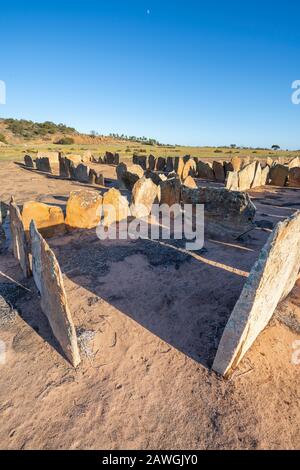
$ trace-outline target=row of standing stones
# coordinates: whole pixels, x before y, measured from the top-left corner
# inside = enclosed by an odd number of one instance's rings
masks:
[[[264,162],[256,161],[250,162],[250,158],[233,157],[230,161],[220,161],[204,162],[196,158],[191,158],[188,154],[184,157],[167,157],[141,156],[133,155],[132,164],[138,165],[145,171],[153,171],[167,173],[176,172],[183,181],[189,176],[225,184],[226,189],[245,191],[268,184],[276,186],[300,187],[300,157],[295,157],[285,164],[284,159],[274,160],[269,157]],[[53,166],[59,162],[59,173],[61,177],[74,179],[86,183],[104,185],[103,176],[84,164],[89,162],[119,165],[120,161],[119,154],[108,152],[102,157],[97,157],[87,150],[83,155],[71,154],[66,156],[58,152],[38,152],[35,160],[26,154],[24,158],[26,167],[35,168],[45,172],[52,173]],[[188,185],[194,184],[190,180]]]

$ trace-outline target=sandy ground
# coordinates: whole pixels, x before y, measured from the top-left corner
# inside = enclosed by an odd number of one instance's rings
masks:
[[[6,363],[0,366],[0,449],[7,449],[237,449],[295,449],[300,447],[300,424],[299,389],[300,365],[292,364],[293,342],[299,338],[300,306],[300,283],[277,309],[273,319],[246,355],[230,380],[225,381],[210,370],[222,331],[243,286],[245,279],[270,232],[272,225],[300,208],[299,189],[270,188],[250,192],[257,207],[257,220],[260,226],[241,242],[227,243],[216,240],[206,240],[204,249],[196,253],[181,252],[175,243],[167,246],[151,241],[99,241],[94,230],[77,232],[48,240],[60,263],[70,307],[81,343],[83,360],[76,371],[66,362],[41,310],[32,279],[24,281],[18,264],[10,253],[2,247],[0,254],[0,293],[15,307],[16,313],[6,323],[0,318],[0,339],[6,343]],[[19,204],[31,199],[58,204],[64,207],[70,191],[86,185],[62,180],[26,170],[12,163],[2,163],[0,170],[0,200],[8,203],[12,193]],[[106,177],[114,179],[114,168],[100,165]],[[18,287],[17,281],[30,290]]]

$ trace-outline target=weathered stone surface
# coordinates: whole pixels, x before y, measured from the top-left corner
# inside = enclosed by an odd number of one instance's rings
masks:
[[[181,194],[183,204],[204,204],[205,220],[205,231],[207,235],[220,238],[235,238],[248,230],[254,227],[254,218],[256,209],[247,193],[236,191],[231,191],[225,188],[212,188],[212,187],[192,189],[183,186]]]
[[[215,177],[214,172],[212,168],[212,164],[203,162],[198,160],[197,167],[198,176],[201,178],[213,181],[215,180]]]
[[[261,176],[261,186],[266,186],[264,185],[268,184],[269,173],[270,169],[268,165],[267,165],[262,169]]]
[[[225,182],[225,175],[223,163],[217,161],[213,161],[213,169],[216,181],[219,182]]]
[[[266,164],[270,167],[273,165],[274,161],[271,157],[267,157],[266,162]]]
[[[13,252],[14,256],[19,262],[22,270],[25,277],[30,277],[31,273],[30,267],[28,249],[24,229],[22,218],[19,210],[12,197],[9,207],[10,219],[10,227],[12,243]]]
[[[76,180],[76,166],[73,161],[69,160],[66,156],[66,160],[65,160],[69,170],[70,177],[72,180]]]
[[[257,261],[253,267],[229,319],[222,336],[213,365],[215,371],[225,376],[229,376],[251,346],[261,331],[266,327],[274,312],[278,303],[286,297],[292,289],[298,276],[300,265],[300,211],[283,222],[279,222],[261,251]]]
[[[164,171],[166,166],[166,159],[163,157],[158,157],[156,164],[156,170],[159,171]]]
[[[108,150],[105,154],[104,160],[106,164],[114,164],[115,160],[115,156],[112,152],[108,152]]]
[[[117,166],[116,170],[117,176],[122,186],[131,191],[134,185],[138,179],[143,177],[144,176],[144,172],[143,168],[139,165],[136,164],[128,165],[122,162]]]
[[[33,221],[30,227],[33,272],[37,287],[41,296],[41,307],[48,320],[54,335],[58,341],[66,357],[75,368],[81,362],[75,329],[71,314],[69,309],[60,268],[56,258],[53,252],[37,230]]]
[[[277,164],[271,168],[269,176],[270,176],[270,184],[276,186],[285,186],[286,182],[287,182],[288,174],[289,170],[288,167],[280,164]]]
[[[252,188],[259,187],[261,186],[262,180],[262,171],[261,166],[259,162],[257,162],[256,165],[256,169],[254,178],[251,186]]]
[[[152,171],[148,169],[145,173],[145,177],[151,179],[154,184],[159,185],[162,180],[161,176],[165,176],[164,174],[160,174],[156,172]]]
[[[288,178],[288,185],[292,187],[300,187],[300,167],[293,167],[289,169]]]
[[[90,168],[82,163],[75,168],[75,179],[80,182],[87,183],[89,182],[89,176]]]
[[[48,151],[50,152],[44,151],[38,151],[37,156],[38,159],[42,158],[46,158],[49,160],[50,164],[58,164],[59,152],[55,151]]]
[[[297,167],[300,167],[300,159],[299,157],[295,157],[289,161],[288,166],[289,169]]]
[[[42,157],[40,158],[36,158],[36,169],[40,171],[51,173],[52,173],[52,171],[49,159],[46,157]]]
[[[72,191],[68,200],[66,210],[66,219],[65,221],[66,225],[72,228],[76,228],[89,229],[95,227],[99,224],[101,215],[102,197],[97,191],[89,190],[81,190],[77,191]]]
[[[103,199],[103,218],[102,222],[104,226],[108,226],[113,223],[118,222],[125,219],[130,215],[130,211],[128,202],[127,198],[120,193],[117,189],[112,188],[104,194]]]
[[[149,155],[148,162],[148,169],[152,171],[155,170],[156,163],[156,159],[155,156],[151,155]]]
[[[195,177],[197,172],[197,167],[196,163],[194,159],[190,158],[191,159],[187,160],[184,166],[183,171],[181,177],[182,181],[186,181],[184,180],[189,176]]]
[[[239,190],[242,191],[246,191],[250,189],[252,185],[254,178],[256,170],[256,162],[254,162],[247,165],[241,170],[239,172]]]
[[[192,176],[188,176],[184,181],[184,183],[183,181],[184,186],[191,188],[197,188],[197,185],[195,181]]]
[[[229,171],[227,174],[225,184],[226,189],[234,191],[238,191],[239,189],[239,176],[237,171]]]
[[[29,155],[25,155],[24,158],[24,162],[26,166],[26,167],[30,168],[34,168],[34,162],[31,156]]]
[[[31,221],[34,220],[37,227],[42,235],[47,238],[48,237],[56,236],[65,233],[65,229],[64,216],[62,209],[59,207],[38,202],[34,201],[28,201],[23,205],[22,216],[23,223],[27,238],[29,240],[29,230]]]
[[[232,168],[233,166],[233,171],[240,171],[240,170],[242,167],[242,163],[243,163],[241,158],[237,156],[234,156],[231,160]]]
[[[158,192],[158,186],[149,178],[143,177],[136,182],[133,188],[132,193],[132,202],[130,207],[131,215],[137,218],[145,217],[149,215],[153,204],[157,198]]]
[[[180,179],[178,178],[172,178],[161,182],[159,186],[160,188],[160,204],[166,204],[170,206],[174,204],[178,204],[180,203],[181,193],[181,186]]]
[[[70,176],[70,169],[69,164],[65,156],[61,155],[59,155],[59,175],[64,178],[69,178]]]

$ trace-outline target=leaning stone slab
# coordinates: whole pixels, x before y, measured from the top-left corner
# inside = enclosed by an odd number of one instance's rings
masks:
[[[239,190],[242,191],[246,191],[250,189],[252,185],[255,176],[256,168],[256,162],[252,162],[254,163],[247,164],[243,169],[239,171]]]
[[[64,215],[62,210],[59,206],[50,205],[34,201],[27,201],[23,206],[22,214],[22,218],[24,226],[25,233],[28,240],[29,240],[29,234],[30,224],[33,219],[35,223],[42,236],[47,238],[64,234],[65,232],[65,228]]]
[[[75,367],[81,362],[75,329],[71,314],[69,309],[60,268],[56,258],[53,252],[37,230],[33,221],[30,226],[30,231],[32,251],[32,260],[34,279],[41,296],[41,307],[48,320],[54,335],[58,341],[67,358],[74,367]]]
[[[183,185],[190,188],[197,188],[197,185],[193,177],[191,176],[189,176],[184,180]]]
[[[82,156],[78,154],[68,154],[67,153],[66,158],[74,163],[74,165],[77,165],[81,163],[82,161]]]
[[[197,171],[197,167],[196,163],[194,159],[190,158],[191,159],[187,160],[184,166],[181,177],[182,181],[184,181],[188,176],[192,176],[192,177],[196,176]]]
[[[233,166],[233,171],[240,171],[240,170],[242,167],[242,163],[243,163],[241,158],[236,156],[234,156],[231,160],[232,168]]]
[[[266,186],[264,185],[268,184],[269,176],[270,167],[267,165],[262,169],[261,176],[261,186]]]
[[[90,229],[95,227],[99,224],[101,216],[102,197],[97,191],[89,190],[81,190],[77,191],[72,191],[69,198],[67,202],[66,211],[66,218],[65,222],[68,227],[73,228]]]
[[[31,156],[29,155],[25,155],[24,158],[24,162],[26,167],[30,168],[34,168],[34,162]]]
[[[252,188],[260,187],[262,182],[262,171],[260,162],[257,162],[255,174],[251,187]]]
[[[300,263],[300,211],[291,217],[278,224],[261,251],[258,259],[252,269],[225,328],[217,352],[213,365],[215,371],[224,376],[229,376],[251,346],[261,331],[266,327],[274,312],[278,303],[286,297],[293,288],[299,273]]]
[[[12,242],[12,245],[14,256],[19,262],[22,270],[25,277],[30,277],[31,273],[29,260],[29,256],[25,233],[22,218],[19,210],[12,197],[9,208],[10,218],[10,226]]]
[[[298,157],[294,157],[293,159],[289,161],[288,166],[289,169],[297,167],[300,167],[300,158]]]
[[[236,171],[228,171],[226,177],[225,185],[226,189],[234,191],[238,191],[239,189],[239,181],[238,172]]]

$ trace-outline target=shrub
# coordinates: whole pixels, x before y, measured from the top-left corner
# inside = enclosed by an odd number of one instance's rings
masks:
[[[74,144],[74,139],[70,137],[64,137],[60,139],[53,143],[60,145],[69,145]]]
[[[4,134],[0,133],[0,142],[5,143],[7,143],[6,138]]]

